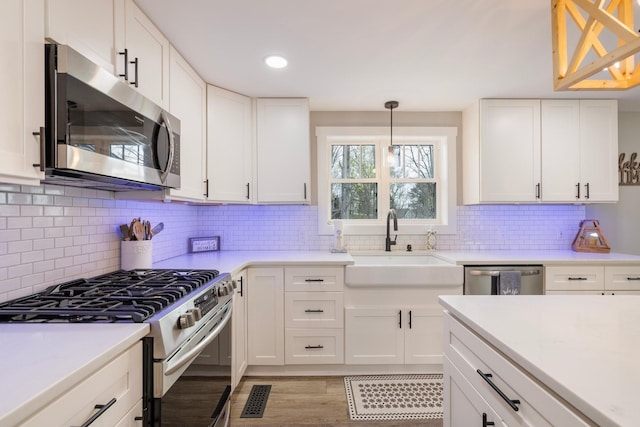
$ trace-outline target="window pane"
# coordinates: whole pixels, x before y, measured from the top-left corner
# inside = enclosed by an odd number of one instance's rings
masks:
[[[373,219],[377,218],[377,183],[333,183],[331,186],[331,219]]]
[[[390,202],[391,208],[395,209],[399,218],[412,219],[432,219],[436,218],[436,183],[398,183],[390,185]]]
[[[375,178],[375,145],[332,145],[331,170],[331,177],[335,179],[356,179]]]
[[[419,179],[430,178],[434,178],[434,161],[433,159],[434,149],[433,145],[394,145],[394,162],[391,168],[391,178],[415,178]]]

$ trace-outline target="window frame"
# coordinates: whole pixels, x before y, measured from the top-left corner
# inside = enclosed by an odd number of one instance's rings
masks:
[[[386,213],[380,211],[389,207],[389,188],[391,183],[408,181],[404,179],[391,178],[389,168],[386,152],[390,141],[389,127],[342,127],[316,126],[318,179],[317,183],[318,205],[318,234],[323,235],[333,235],[333,227],[331,217],[331,179],[330,174],[331,154],[330,145],[347,144],[351,141],[355,144],[376,144],[376,165],[378,189],[378,218],[374,220],[343,220],[344,233],[355,235],[373,235],[384,234],[386,229]],[[436,172],[437,192],[438,219],[400,219],[398,234],[402,235],[415,234],[424,234],[430,229],[442,234],[456,234],[456,207],[457,193],[456,150],[457,127],[393,127],[394,145],[418,144],[427,139],[436,139],[437,143],[434,147],[437,168]]]

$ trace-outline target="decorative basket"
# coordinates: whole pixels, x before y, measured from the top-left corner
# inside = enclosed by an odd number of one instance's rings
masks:
[[[572,243],[572,250],[579,252],[602,253],[610,253],[610,247],[606,238],[600,228],[598,220],[590,219],[581,220],[579,230]]]

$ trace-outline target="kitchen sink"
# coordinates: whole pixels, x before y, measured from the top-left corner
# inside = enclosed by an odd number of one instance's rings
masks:
[[[345,279],[346,286],[385,286],[389,285],[406,286],[462,286],[464,278],[463,267],[441,259],[433,254],[414,252],[402,252],[392,253],[381,251],[380,252],[352,253],[354,264],[346,266]]]

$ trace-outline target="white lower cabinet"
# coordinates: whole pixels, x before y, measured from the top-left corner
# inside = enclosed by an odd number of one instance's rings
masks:
[[[31,426],[35,427],[48,426],[77,426],[82,425],[99,412],[103,412],[91,423],[91,427],[132,426],[141,426],[142,408],[142,344],[139,342],[69,390],[22,424],[23,427]]]
[[[553,266],[545,267],[545,294],[550,295],[559,295],[563,294],[572,295],[585,294],[598,295],[640,295],[640,266],[592,266]]]
[[[442,364],[442,309],[438,307],[412,308],[408,309],[370,307],[366,308],[352,308],[345,309],[346,325],[346,352],[345,363],[353,364]]]
[[[248,365],[284,365],[284,269],[280,267],[265,267],[263,268],[248,268],[248,287],[247,291],[248,305],[247,322],[248,344]]]
[[[248,364],[247,337],[247,297],[246,288],[247,270],[243,270],[232,279],[235,281],[236,286],[233,305],[232,332],[233,340],[232,363],[232,387],[235,389],[243,376]]]
[[[560,426],[567,427],[592,425],[579,414],[575,412],[537,381],[499,353],[495,348],[489,345],[462,323],[446,312],[444,318],[445,350],[444,389],[445,406],[444,427],[466,427],[472,425],[490,425],[485,422],[493,422],[497,425],[542,427],[547,426]]]
[[[299,267],[269,267],[248,269],[247,299],[248,365],[342,364],[344,360],[344,305],[343,300],[344,268],[331,266],[303,266]]]

